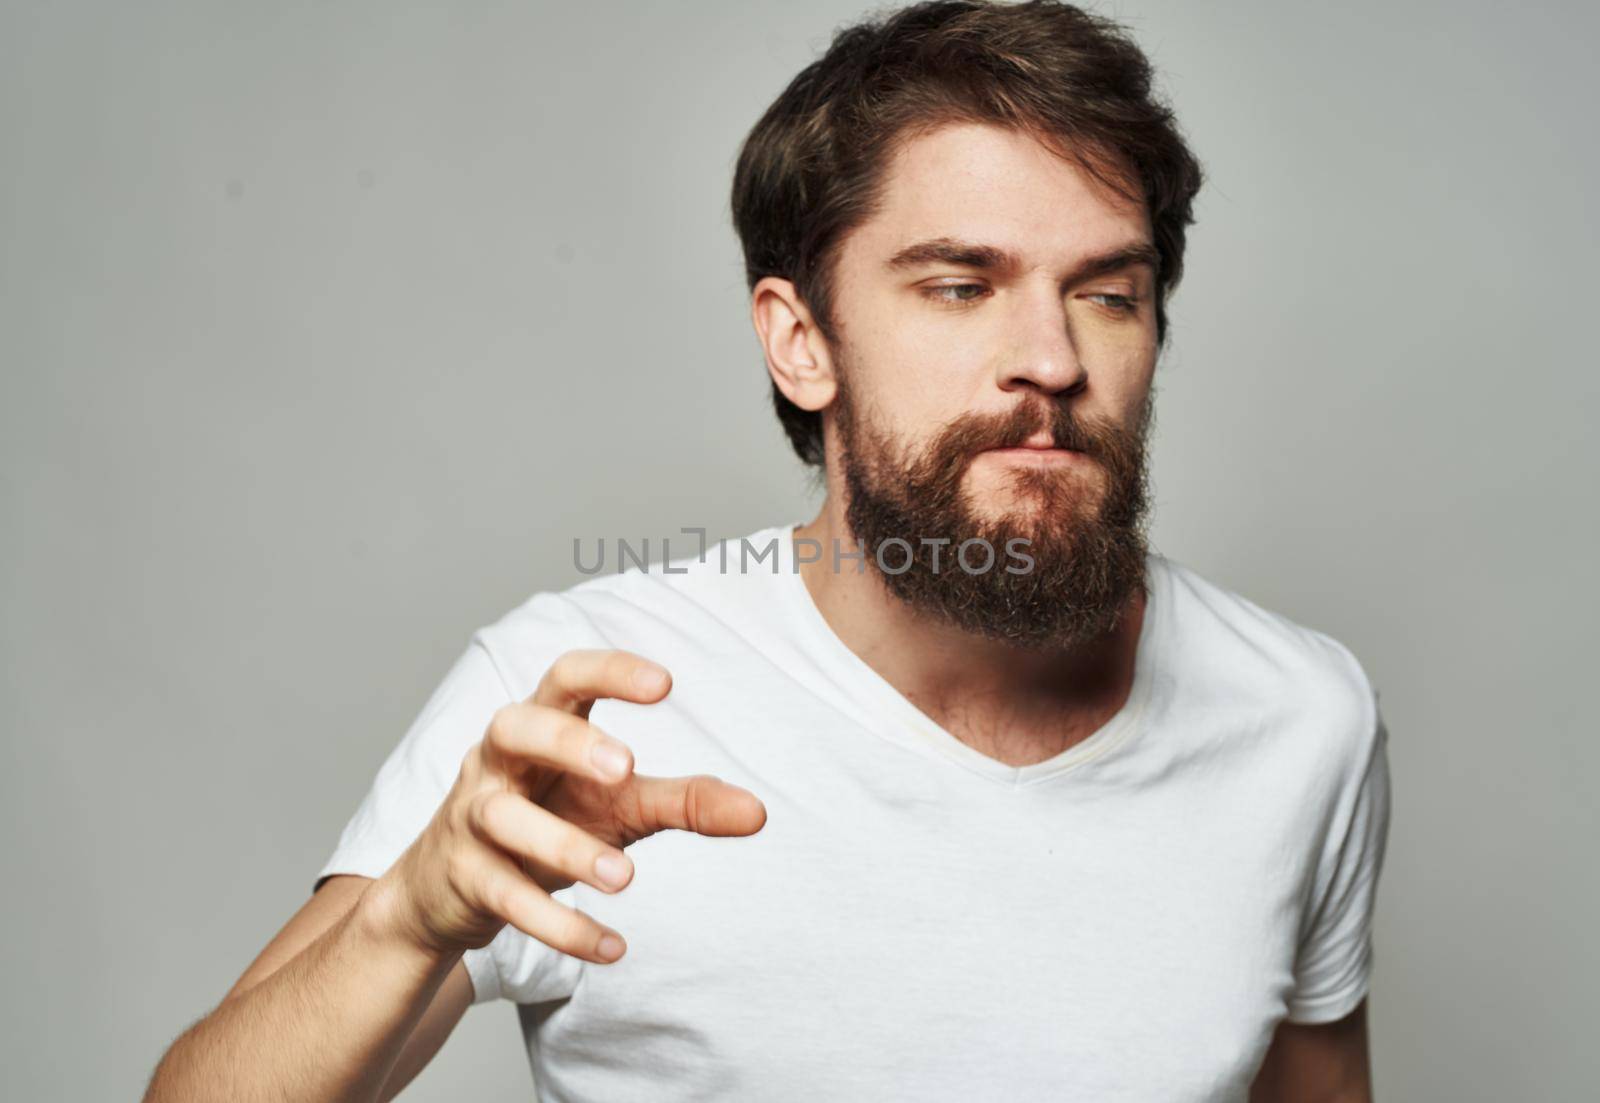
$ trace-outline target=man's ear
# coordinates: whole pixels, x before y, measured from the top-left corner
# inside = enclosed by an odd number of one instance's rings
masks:
[[[769,374],[782,394],[802,410],[820,411],[832,403],[837,391],[837,383],[826,340],[809,310],[790,281],[776,277],[764,277],[752,289],[751,310],[752,322],[763,347]]]

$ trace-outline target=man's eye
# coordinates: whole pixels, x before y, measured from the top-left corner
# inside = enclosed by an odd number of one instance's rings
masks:
[[[1098,293],[1085,296],[1090,300],[1097,301],[1115,313],[1124,314],[1132,314],[1136,312],[1140,300],[1136,297],[1111,293]]]
[[[985,285],[977,283],[961,283],[929,286],[922,289],[924,295],[940,303],[958,305],[975,302],[988,291]]]

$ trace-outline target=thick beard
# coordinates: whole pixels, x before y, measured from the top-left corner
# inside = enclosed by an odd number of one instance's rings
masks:
[[[1102,421],[1091,424],[1073,415],[1066,397],[1027,401],[1005,416],[966,415],[949,424],[914,460],[902,457],[887,435],[855,409],[842,371],[837,401],[843,473],[848,493],[846,522],[890,592],[910,606],[975,635],[1031,649],[1078,650],[1103,641],[1119,628],[1136,594],[1145,593],[1147,549],[1145,526],[1149,495],[1146,455],[1154,408],[1153,385],[1133,429]],[[1019,468],[1013,472],[1012,491],[1027,512],[984,520],[973,511],[961,481],[972,461],[983,449],[1018,446],[1049,423],[1057,447],[1077,449],[1102,470],[1100,480],[1073,468]],[[984,539],[994,550],[993,566],[976,574],[960,567],[955,554],[963,540]],[[1024,574],[1008,571],[1026,564],[1006,554],[1015,538],[1034,563]],[[883,554],[884,570],[875,560],[879,547],[896,540]],[[981,548],[968,560],[975,570],[985,557]],[[1100,482],[1106,484],[1099,510],[1093,502]]]

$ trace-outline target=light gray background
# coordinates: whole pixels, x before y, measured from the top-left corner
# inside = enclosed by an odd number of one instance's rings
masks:
[[[6,1095],[27,1100],[136,1099],[164,1046],[215,1002],[297,906],[377,767],[471,632],[538,589],[572,584],[571,538],[661,535],[692,524],[729,536],[806,514],[809,491],[770,414],[725,200],[736,144],[772,97],[859,4],[739,1],[687,5],[7,3],[0,10],[0,459],[3,463],[4,1021]],[[1373,1020],[1379,1094],[1390,1100],[1576,1100],[1593,1090],[1596,745],[1593,720],[1596,357],[1580,336],[1595,302],[1593,7],[1144,2],[1102,7],[1130,22],[1158,65],[1209,175],[1159,387],[1155,545],[1215,580],[1352,646],[1379,685],[1391,732],[1396,804],[1378,921]],[[408,1099],[527,1099],[529,1078],[510,1004],[474,1010]]]

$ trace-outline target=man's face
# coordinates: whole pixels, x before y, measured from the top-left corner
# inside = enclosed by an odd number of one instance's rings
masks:
[[[836,459],[848,485],[850,527],[868,546],[888,538],[986,538],[999,549],[1008,538],[1026,537],[1037,567],[1022,579],[998,569],[976,577],[948,567],[936,578],[929,562],[885,580],[898,595],[975,630],[1023,643],[1068,645],[1097,639],[1112,628],[1143,575],[1146,441],[1157,352],[1154,253],[1144,207],[1115,195],[1081,169],[1024,135],[988,125],[950,125],[906,143],[889,165],[880,212],[844,239],[837,261],[833,317],[840,335],[834,356],[840,396],[830,411]]]

